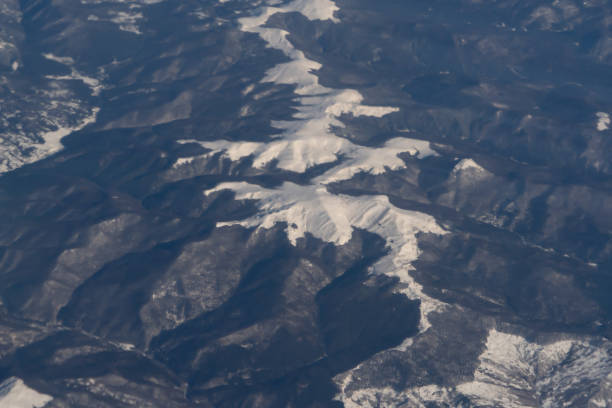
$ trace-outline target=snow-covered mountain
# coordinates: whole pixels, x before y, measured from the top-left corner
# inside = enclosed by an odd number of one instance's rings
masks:
[[[9,0],[0,5],[0,210],[4,220],[0,235],[0,407],[14,407],[590,407],[612,407],[611,289],[612,285],[612,186],[609,70],[608,3],[600,1],[474,2],[470,1],[242,0],[175,2],[167,0]]]

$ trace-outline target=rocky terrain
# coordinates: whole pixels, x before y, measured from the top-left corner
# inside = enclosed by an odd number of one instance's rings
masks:
[[[178,2],[167,0],[6,0],[0,8],[0,407],[560,407],[612,408],[612,139],[611,128],[612,7],[605,1],[486,1],[239,0]]]

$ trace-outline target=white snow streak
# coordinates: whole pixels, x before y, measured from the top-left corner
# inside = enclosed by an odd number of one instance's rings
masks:
[[[83,82],[87,86],[91,89],[92,95],[97,96],[103,88],[103,86],[99,80],[95,78],[89,77],[83,74],[78,71],[73,67],[75,61],[70,57],[59,57],[52,54],[47,53],[42,55],[48,59],[70,67],[71,71],[70,75],[55,76],[51,75],[47,75],[46,78],[50,79],[59,80],[75,80]]]

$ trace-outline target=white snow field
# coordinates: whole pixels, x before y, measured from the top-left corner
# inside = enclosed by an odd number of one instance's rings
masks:
[[[11,377],[0,384],[0,407],[7,408],[41,408],[53,399],[51,396],[40,393],[30,388],[20,379],[15,377]]]

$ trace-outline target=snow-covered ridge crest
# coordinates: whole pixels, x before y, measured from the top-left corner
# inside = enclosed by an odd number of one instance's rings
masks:
[[[344,125],[338,118],[342,115],[381,117],[399,110],[394,107],[362,105],[363,97],[358,91],[350,89],[333,89],[322,86],[313,71],[320,69],[321,64],[306,58],[303,52],[295,48],[287,39],[288,32],[280,29],[265,27],[269,17],[277,13],[299,12],[309,19],[339,21],[333,16],[338,7],[331,0],[297,0],[281,6],[267,6],[260,9],[259,14],[239,19],[242,31],[256,33],[272,48],[282,51],[291,60],[269,69],[262,81],[296,86],[295,93],[299,96],[293,120],[285,121],[273,121],[272,126],[281,132],[275,140],[269,143],[252,143],[220,141],[200,142],[201,145],[212,150],[212,154],[220,152],[233,159],[254,155],[254,167],[263,168],[275,160],[278,168],[289,171],[302,172],[317,165],[334,162],[341,156],[356,150],[356,146],[345,139],[337,136],[330,130],[332,126],[343,127]],[[191,160],[181,160],[176,164],[180,165]],[[241,152],[240,157],[235,156],[237,152]]]
[[[374,148],[355,145],[346,139],[333,136],[333,138],[318,137],[304,140],[300,146],[303,154],[315,154],[322,150],[317,158],[321,159],[321,155],[329,156],[330,161],[335,161],[338,155],[342,155],[342,161],[332,168],[313,180],[320,185],[350,179],[358,173],[382,174],[388,170],[397,170],[406,167],[405,162],[398,155],[404,153],[420,159],[437,154],[431,148],[429,142],[416,139],[398,137],[388,140],[382,147]],[[260,168],[266,165],[269,158],[289,143],[286,139],[280,139],[268,143],[256,142],[231,142],[223,140],[204,142],[191,139],[178,141],[182,144],[195,143],[212,150],[200,156],[181,158],[175,164],[175,168],[199,158],[209,158],[221,152],[223,156],[235,161],[251,156],[255,156],[254,166]],[[302,172],[316,159],[314,158],[301,163],[300,170],[295,170]],[[281,158],[291,165],[293,157],[288,154]],[[280,161],[281,156],[274,157]]]
[[[397,155],[404,153],[420,159],[435,154],[427,141],[399,137],[389,140],[381,147],[359,146],[332,133],[331,126],[344,126],[339,117],[343,115],[382,117],[399,109],[392,107],[362,105],[363,97],[358,91],[350,89],[333,89],[322,86],[313,72],[321,67],[319,63],[308,59],[287,40],[288,31],[265,27],[269,17],[276,13],[299,12],[311,19],[338,21],[333,15],[337,8],[330,0],[296,0],[285,5],[263,7],[258,15],[239,19],[243,31],[257,33],[271,47],[281,50],[291,60],[269,69],[262,81],[295,85],[299,104],[291,120],[272,122],[272,126],[282,131],[270,142],[245,142],[184,140],[179,143],[197,143],[212,151],[200,157],[207,158],[220,154],[234,161],[252,156],[254,168],[264,168],[274,161],[279,169],[296,172],[304,172],[309,168],[326,163],[338,163],[305,186],[287,182],[277,188],[269,189],[243,182],[223,183],[204,193],[210,195],[222,190],[233,190],[239,200],[257,200],[258,213],[244,220],[219,223],[219,227],[238,224],[245,227],[270,228],[277,223],[286,223],[288,239],[294,245],[308,233],[324,241],[340,245],[349,241],[356,227],[377,234],[386,240],[390,252],[371,267],[371,272],[398,277],[400,282],[399,289],[411,298],[421,300],[421,330],[429,327],[426,314],[444,307],[442,303],[426,296],[421,287],[408,273],[419,254],[416,235],[421,232],[440,234],[446,233],[431,216],[419,212],[400,209],[391,204],[386,196],[354,196],[331,194],[327,188],[327,184],[350,179],[360,171],[375,174],[406,167],[405,162]],[[177,162],[175,167],[180,167],[194,159],[184,158]]]

